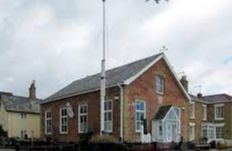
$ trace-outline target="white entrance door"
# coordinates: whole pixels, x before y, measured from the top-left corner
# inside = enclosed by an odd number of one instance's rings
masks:
[[[177,133],[178,135],[177,130],[177,126],[174,122],[172,125],[172,141],[177,142]]]
[[[167,125],[167,134],[168,138],[167,136],[168,141],[172,141],[177,142],[178,140],[178,126],[177,128],[178,125],[174,122],[169,122]]]

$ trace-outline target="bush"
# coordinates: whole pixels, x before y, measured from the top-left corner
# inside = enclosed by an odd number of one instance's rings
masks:
[[[217,149],[224,149],[228,148],[228,146],[226,142],[220,143],[219,141],[217,144]]]
[[[105,135],[99,136],[101,135],[96,135],[92,137],[90,141],[92,143],[117,143],[118,141],[116,138],[110,135]]]
[[[196,147],[195,143],[194,143],[190,141],[186,143],[188,149],[195,149]]]

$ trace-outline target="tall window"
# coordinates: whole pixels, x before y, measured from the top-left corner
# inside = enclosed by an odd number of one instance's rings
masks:
[[[141,124],[142,126],[143,121],[146,117],[146,113],[145,115],[146,109],[146,105],[144,101],[138,100],[136,101],[136,105],[135,120],[135,128],[136,132],[141,132]]]
[[[161,94],[165,93],[164,92],[164,80],[163,76],[159,75],[157,75],[155,79],[156,79],[156,93]]]
[[[203,104],[202,107],[202,120],[207,120],[207,106]]]
[[[219,139],[223,138],[223,127],[221,126],[216,126],[216,138]]]
[[[218,104],[214,106],[215,120],[223,120],[224,118],[224,104]]]
[[[86,133],[88,130],[88,116],[87,118],[88,111],[87,104],[80,104],[78,110],[79,110],[78,113],[79,113],[78,116],[79,114],[78,123],[79,133]]]
[[[195,103],[194,102],[190,102],[189,107],[189,111],[190,119],[194,119],[195,117]]]
[[[189,140],[192,141],[195,139],[195,123],[190,123],[189,126]]]
[[[67,133],[68,129],[68,120],[67,109],[65,108],[61,108],[60,111],[60,133],[64,134]]]
[[[52,132],[52,112],[48,111],[46,112],[45,113],[45,134],[51,134]]]
[[[104,107],[104,124],[105,132],[111,133],[112,131],[112,125],[113,121],[112,114],[113,108],[113,104],[112,100],[107,100],[106,102],[105,100]]]

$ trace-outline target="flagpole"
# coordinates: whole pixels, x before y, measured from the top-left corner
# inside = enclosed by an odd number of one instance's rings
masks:
[[[101,99],[100,102],[101,107],[100,108],[100,135],[103,135],[105,129],[104,126],[104,105],[106,92],[105,92],[106,87],[105,70],[105,50],[106,46],[105,41],[106,37],[105,28],[105,0],[102,0],[103,4],[103,54],[102,58],[103,56],[101,63],[101,83],[100,83],[101,85],[100,96],[101,94],[100,99]]]

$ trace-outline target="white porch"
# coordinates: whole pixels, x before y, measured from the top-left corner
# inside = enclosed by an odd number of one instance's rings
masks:
[[[179,107],[173,106],[162,106],[156,114],[152,122],[152,141],[155,142],[167,143],[168,142],[178,142],[180,141],[181,133],[181,110]]]

